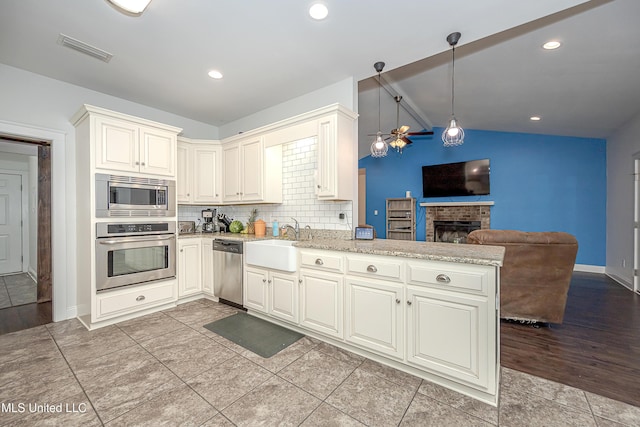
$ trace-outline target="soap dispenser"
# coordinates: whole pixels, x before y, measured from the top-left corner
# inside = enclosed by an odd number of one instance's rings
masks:
[[[279,225],[277,219],[274,219],[272,227],[272,233],[273,237],[278,237],[279,235]]]

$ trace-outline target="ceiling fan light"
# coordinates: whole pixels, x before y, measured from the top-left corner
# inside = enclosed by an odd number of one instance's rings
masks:
[[[383,139],[380,132],[378,132],[375,139],[371,145],[370,149],[372,157],[377,158],[386,156],[388,151],[388,145]]]
[[[152,0],[109,0],[109,2],[113,4],[117,7],[126,12],[133,14],[141,14],[147,7]]]
[[[452,117],[449,123],[449,125],[445,130],[442,135],[442,140],[445,147],[450,147],[457,146],[463,144],[464,140],[464,131],[459,125],[454,117]]]

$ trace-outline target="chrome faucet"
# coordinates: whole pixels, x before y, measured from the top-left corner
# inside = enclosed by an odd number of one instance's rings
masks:
[[[293,217],[291,218],[295,223],[295,227],[288,224],[283,227],[288,231],[289,228],[293,230],[294,232],[294,234],[295,240],[299,240],[300,234],[300,230],[298,221],[294,218]]]

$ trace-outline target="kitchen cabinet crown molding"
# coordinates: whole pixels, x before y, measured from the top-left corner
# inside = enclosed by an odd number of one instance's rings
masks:
[[[338,103],[334,103],[324,107],[313,110],[257,128],[224,138],[220,142],[223,144],[231,143],[249,137],[257,135],[262,135],[271,132],[277,131],[294,125],[325,116],[329,114],[336,113],[349,119],[354,120],[358,118],[358,114],[352,111]]]
[[[182,128],[176,127],[158,122],[129,115],[98,107],[87,104],[83,104],[77,112],[72,116],[71,123],[76,127],[88,114],[98,114],[104,116],[130,121],[140,125],[148,126],[163,129],[178,134],[184,130]]]

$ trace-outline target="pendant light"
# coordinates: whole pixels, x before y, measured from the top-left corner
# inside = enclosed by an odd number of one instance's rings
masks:
[[[449,147],[462,145],[464,141],[464,130],[460,126],[454,114],[454,87],[455,65],[455,46],[460,39],[461,33],[459,32],[455,32],[448,35],[446,39],[449,44],[452,48],[452,79],[451,102],[451,117],[448,125],[442,135],[442,140],[445,147]]]
[[[380,95],[381,79],[380,74],[385,66],[385,62],[376,62],[374,65],[375,70],[378,72],[378,131],[373,142],[372,143],[370,148],[371,156],[377,158],[386,156],[388,151],[388,144],[382,137],[381,127],[380,122]]]

